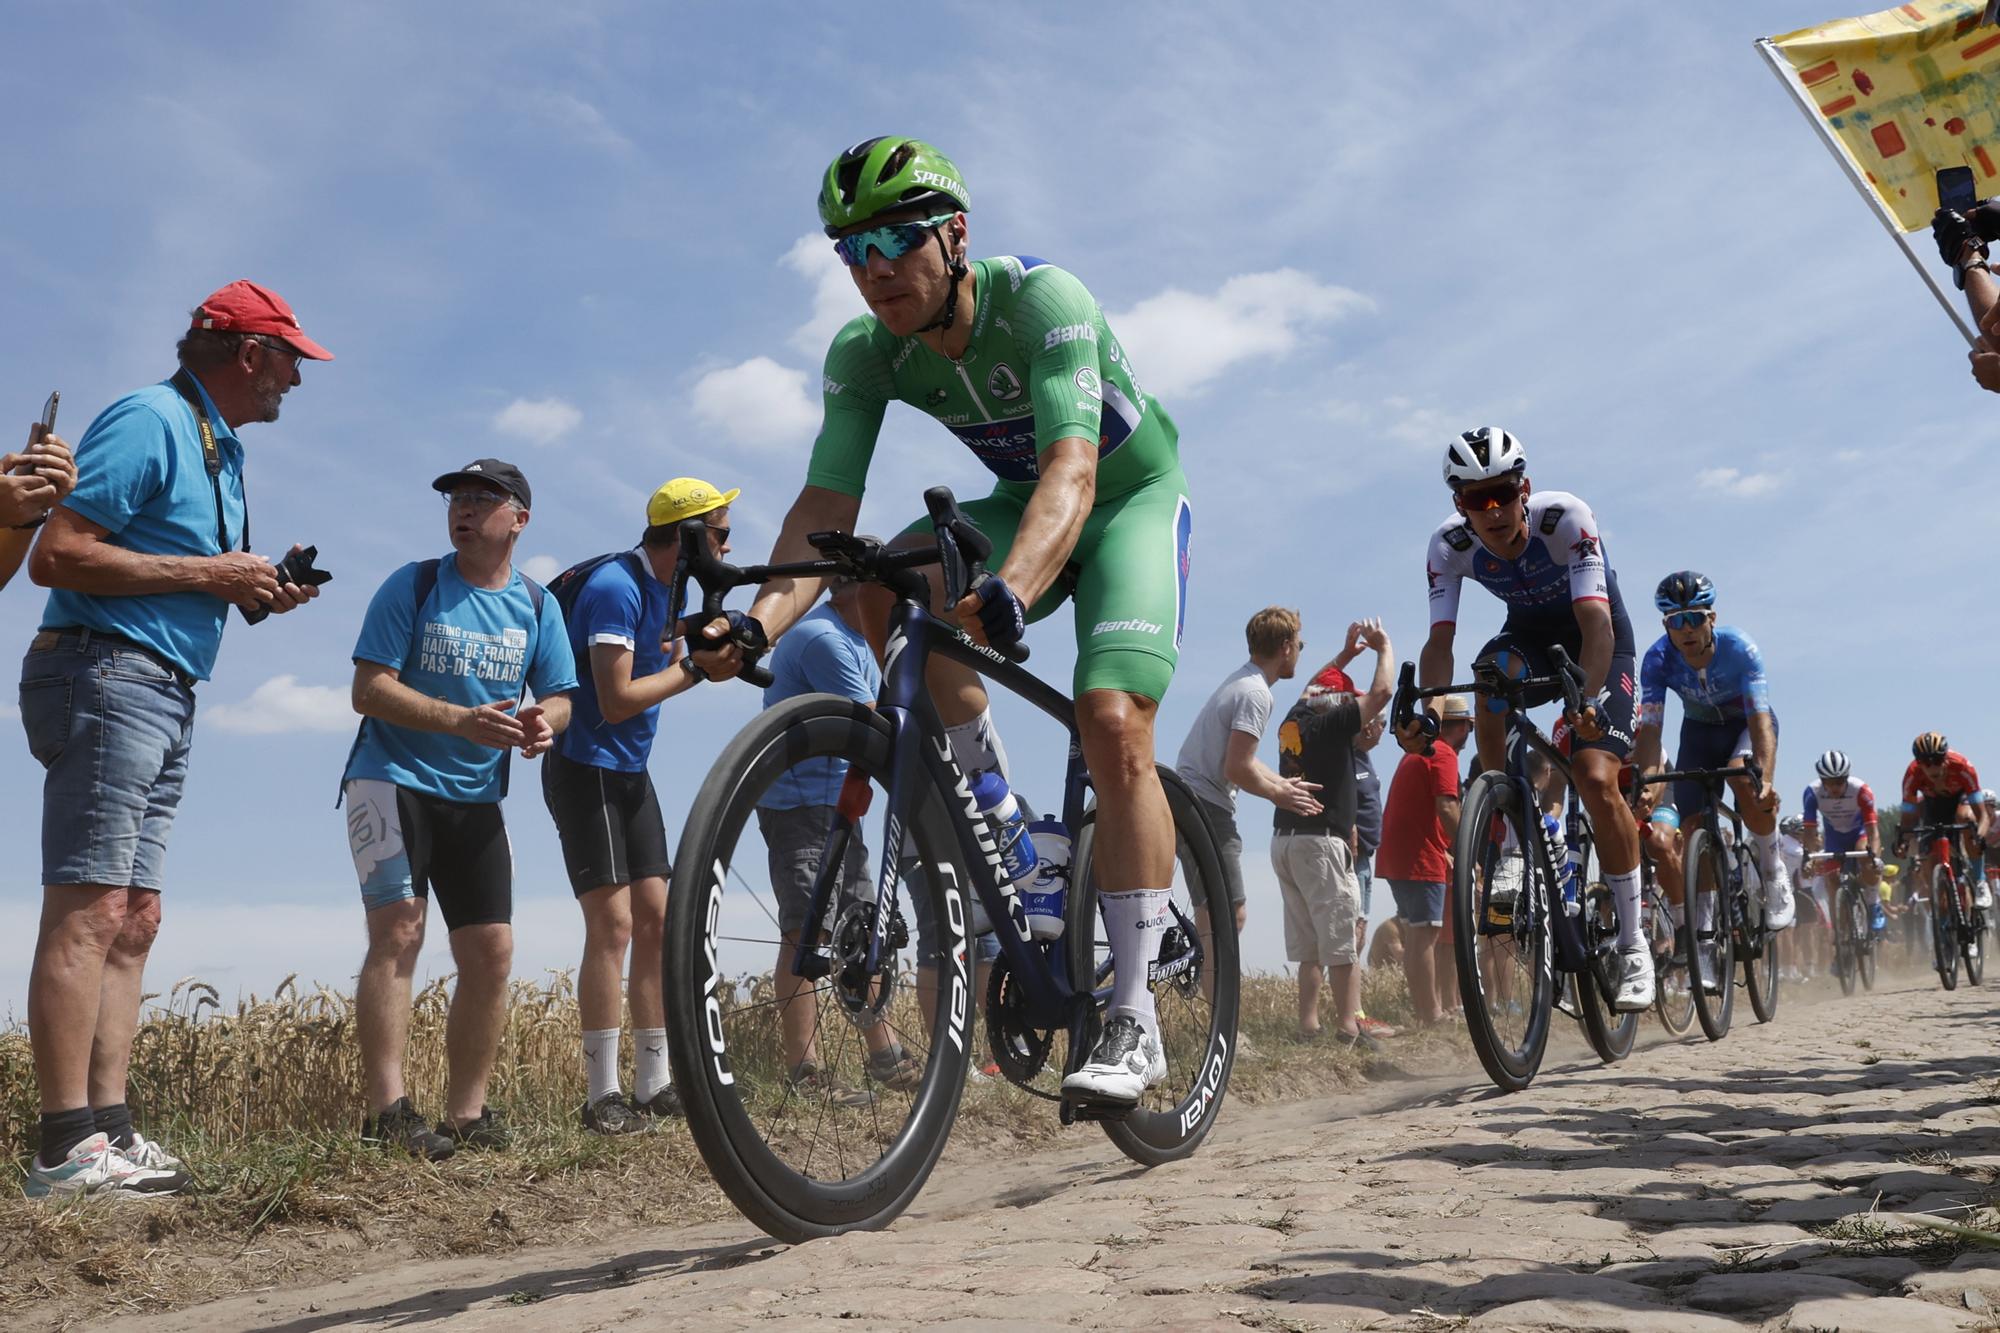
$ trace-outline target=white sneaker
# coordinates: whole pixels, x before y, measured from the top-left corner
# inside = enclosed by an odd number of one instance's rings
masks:
[[[1110,1019],[1085,1065],[1062,1082],[1063,1097],[1074,1101],[1103,1106],[1135,1106],[1142,1092],[1164,1080],[1168,1069],[1160,1041],[1132,1017],[1122,1014]]]
[[[130,1147],[120,1150],[127,1159],[142,1167],[149,1169],[185,1173],[185,1164],[156,1142],[147,1139],[134,1130],[134,1142]]]
[[[31,1164],[23,1190],[28,1198],[54,1198],[90,1194],[101,1194],[138,1198],[172,1195],[188,1183],[185,1174],[177,1170],[160,1170],[140,1165],[112,1147],[109,1138],[100,1131],[75,1145],[57,1167],[43,1167],[38,1154]]]
[[[1778,860],[1772,868],[1765,882],[1766,931],[1774,934],[1788,929],[1795,923],[1796,907],[1789,874],[1782,860]]]
[[[1649,949],[1643,946],[1621,952],[1621,979],[1613,1001],[1613,1009],[1618,1012],[1632,1012],[1641,1011],[1651,1006],[1655,999],[1655,978],[1653,962]]]
[[[1993,897],[1988,881],[1982,880],[1975,884],[1973,894],[1974,906],[1982,910],[1990,909],[1993,904]]]
[[[1702,967],[1702,989],[1706,994],[1719,994],[1724,980],[1719,976],[1719,946],[1712,942],[1699,945]]]

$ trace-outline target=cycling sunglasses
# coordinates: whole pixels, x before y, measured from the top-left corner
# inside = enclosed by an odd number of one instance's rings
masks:
[[[919,245],[930,232],[952,219],[956,214],[949,213],[921,220],[883,225],[834,239],[834,247],[842,262],[851,267],[865,266],[870,248],[892,262]]]
[[[1670,613],[1664,616],[1664,623],[1669,630],[1683,630],[1696,628],[1705,623],[1710,613],[1704,610],[1684,610]]]
[[[1460,490],[1457,497],[1463,509],[1468,512],[1487,512],[1500,509],[1514,502],[1520,495],[1520,487],[1515,484]]]

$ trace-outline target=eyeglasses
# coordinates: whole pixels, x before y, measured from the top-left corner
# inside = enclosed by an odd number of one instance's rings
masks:
[[[1506,507],[1519,498],[1520,488],[1515,485],[1496,486],[1466,489],[1458,492],[1458,499],[1462,508],[1468,512],[1488,512]]]
[[[461,506],[480,510],[489,509],[503,503],[511,503],[513,498],[508,494],[484,488],[468,488],[440,493],[447,508]]]
[[[1711,613],[1705,610],[1685,610],[1670,613],[1664,616],[1664,624],[1668,630],[1684,630],[1700,627],[1706,623]]]
[[[893,261],[922,243],[927,234],[952,219],[956,215],[949,213],[917,221],[883,225],[834,239],[834,247],[841,260],[851,268],[866,265],[869,250],[873,249],[886,260]]]
[[[726,545],[730,536],[731,530],[727,525],[705,525],[713,540],[720,545]]]
[[[267,350],[281,353],[289,357],[292,371],[297,372],[305,358],[302,353],[287,343],[273,337],[253,334],[248,336],[248,340]]]

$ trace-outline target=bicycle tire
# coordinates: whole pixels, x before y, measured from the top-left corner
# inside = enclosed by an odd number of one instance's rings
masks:
[[[1834,920],[1834,968],[1843,996],[1853,996],[1859,984],[1861,966],[1860,955],[1867,925],[1866,911],[1853,884],[1843,881],[1837,892]]]
[[[903,881],[908,893],[929,895],[936,965],[953,983],[936,987],[928,1055],[907,1118],[874,1162],[854,1176],[824,1181],[795,1168],[774,1151],[745,1100],[779,1088],[784,1102],[767,1123],[783,1117],[793,1091],[753,1065],[757,1048],[741,1042],[737,1058],[730,1054],[731,1027],[763,1004],[729,1006],[725,995],[738,984],[723,976],[717,950],[730,864],[756,803],[779,773],[808,758],[837,758],[877,776],[888,771],[893,741],[889,722],[868,705],[817,693],[787,700],[753,719],[721,752],[693,802],[677,847],[675,888],[669,899],[664,955],[671,1061],[691,1135],[716,1182],[753,1224],[789,1243],[887,1225],[916,1197],[935,1165],[952,1130],[974,1037],[967,926],[973,888],[965,873],[954,827],[942,798],[941,763],[924,748],[923,787],[908,826],[923,873]],[[703,867],[703,883],[685,882],[693,867]],[[829,1116],[822,1100],[815,1135]]]
[[[1184,880],[1192,905],[1207,907],[1212,930],[1200,953],[1203,967],[1189,978],[1197,990],[1202,969],[1214,984],[1206,1001],[1207,1032],[1199,1037],[1200,1055],[1191,1065],[1196,1076],[1183,1089],[1175,1069],[1188,1070],[1191,1062],[1175,1058],[1175,1047],[1194,1045],[1168,1040],[1169,1080],[1146,1093],[1138,1107],[1121,1119],[1101,1120],[1103,1131],[1126,1157],[1149,1167],[1185,1158],[1198,1149],[1219,1116],[1237,1051],[1240,998],[1240,941],[1213,831],[1194,794],[1175,770],[1156,764],[1175,826],[1177,877]],[[1085,818],[1077,840],[1065,929],[1072,978],[1094,977],[1100,970],[1095,937],[1099,918],[1093,873],[1095,814]],[[1156,997],[1162,988],[1174,986],[1189,1013],[1197,1011],[1188,985],[1178,981],[1153,982]],[[1088,1054],[1087,1048],[1074,1054],[1077,1064]],[[1173,1026],[1162,1016],[1163,1030]],[[1096,1024],[1086,1030],[1094,1039]]]
[[[1690,988],[1701,1029],[1709,1041],[1718,1041],[1727,1034],[1733,1017],[1734,933],[1729,924],[1727,867],[1721,844],[1709,827],[1699,827],[1689,835],[1684,852],[1684,936],[1689,957]],[[1714,900],[1714,920],[1709,930],[1700,929],[1702,868],[1706,867],[1714,888],[1708,891]],[[1711,981],[1717,986],[1714,992],[1707,989]]]
[[[1956,938],[1957,891],[1949,869],[1943,865],[1933,866],[1931,905],[1932,944],[1934,956],[1934,966],[1946,991],[1956,990],[1958,982],[1958,952]]]
[[[1655,960],[1656,988],[1655,1011],[1663,1028],[1674,1037],[1684,1037],[1695,1022],[1692,996],[1688,984],[1688,970],[1681,930],[1674,925],[1668,902],[1656,885],[1649,885],[1645,893],[1652,909],[1651,916],[1654,923],[1652,943]]]
[[[1857,946],[1857,963],[1863,989],[1870,992],[1874,989],[1877,977],[1878,957],[1886,941],[1878,937],[1872,925],[1872,910],[1868,895],[1877,891],[1870,889],[1864,893],[1857,890],[1860,901],[1860,918],[1861,932]]]
[[[1590,1045],[1603,1063],[1616,1063],[1629,1056],[1635,1041],[1640,1015],[1639,1011],[1615,1012],[1607,996],[1616,993],[1620,965],[1619,934],[1614,901],[1608,885],[1594,883],[1586,896],[1581,919],[1586,950],[1592,961],[1575,979],[1582,1025]],[[1591,883],[1595,848],[1593,844],[1580,872],[1584,883]]]
[[[1772,932],[1767,927],[1766,887],[1755,859],[1739,846],[1734,851],[1733,859],[1742,877],[1738,891],[1745,906],[1741,919],[1746,932],[1754,929],[1761,937],[1761,947],[1753,956],[1746,948],[1743,959],[1745,983],[1754,1016],[1759,1024],[1771,1022],[1778,1009],[1781,981],[1779,962],[1779,936],[1785,932]]]
[[[1520,793],[1506,774],[1488,771],[1476,778],[1466,792],[1454,844],[1452,903],[1459,988],[1469,1036],[1489,1077],[1501,1091],[1518,1091],[1531,1084],[1545,1055],[1553,1010],[1551,907],[1559,898],[1532,852],[1540,839],[1531,840],[1527,821],[1532,812],[1520,810]],[[1512,830],[1512,843],[1521,860],[1521,879],[1511,904],[1503,896],[1488,900],[1495,874],[1504,863],[1505,830]],[[1501,878],[1512,880],[1511,867]]]
[[[1965,979],[1970,986],[1977,987],[1983,984],[1984,961],[1983,930],[1978,924],[1979,908],[1972,906],[1968,917],[1966,901],[1962,900],[1957,905],[1957,935]],[[1969,886],[1966,893],[1969,898],[1974,890]]]

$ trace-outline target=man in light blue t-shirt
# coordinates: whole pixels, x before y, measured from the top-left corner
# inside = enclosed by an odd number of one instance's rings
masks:
[[[665,482],[648,500],[646,529],[637,548],[584,562],[555,579],[552,590],[569,607],[565,622],[581,679],[571,724],[542,765],[543,793],[558,830],[568,875],[585,919],[585,944],[577,985],[587,1092],[579,1117],[586,1128],[606,1135],[645,1129],[647,1118],[682,1113],[669,1073],[662,974],[663,940],[670,860],[662,811],[647,768],[662,702],[697,683],[710,655],[673,646],[668,589],[680,554],[679,524],[696,517],[706,524],[710,552],[719,557],[728,551],[729,507],[739,494],[686,476]],[[620,989],[630,950],[629,1000],[634,1036],[634,1093],[628,1098],[619,1087]]]
[[[368,949],[357,984],[358,1031],[369,1114],[362,1137],[436,1160],[464,1146],[502,1147],[510,1137],[484,1102],[503,1027],[512,954],[512,860],[501,810],[511,753],[533,758],[548,750],[569,720],[577,672],[557,600],[512,569],[512,551],[530,516],[531,490],[518,469],[499,460],[481,459],[433,481],[446,498],[452,555],[404,566],[387,579],[372,599],[354,653],[353,705],[364,718],[343,778],[350,843],[367,915]],[[403,1068],[415,968],[424,938],[428,896],[436,894],[459,973],[447,1027],[446,1116],[434,1131],[404,1093]]]

